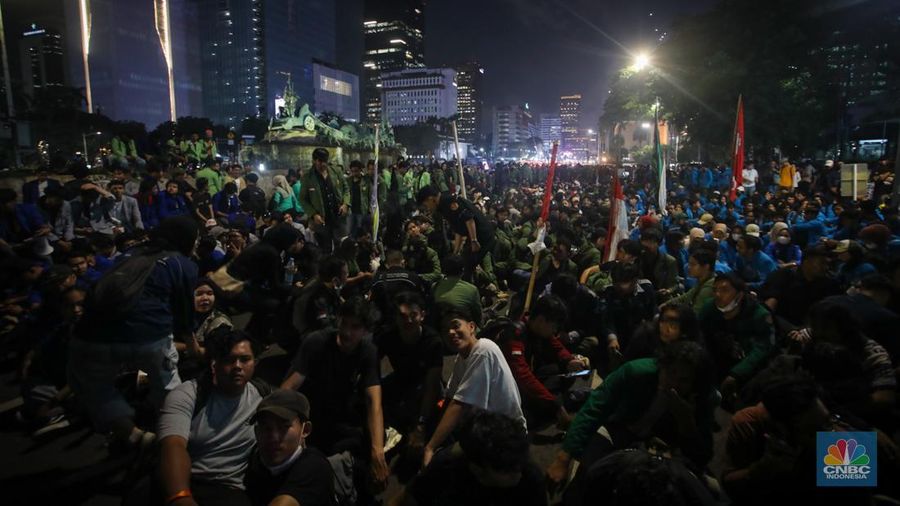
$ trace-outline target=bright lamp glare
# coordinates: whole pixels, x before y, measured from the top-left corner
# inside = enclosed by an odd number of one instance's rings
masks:
[[[264,163],[260,163],[258,166],[258,170],[261,172],[263,172],[266,170],[265,165]]]
[[[633,63],[633,68],[637,71],[641,71],[647,68],[650,64],[650,56],[646,53],[641,53],[636,55]]]

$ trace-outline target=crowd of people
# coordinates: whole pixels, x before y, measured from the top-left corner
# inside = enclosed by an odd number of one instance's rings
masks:
[[[110,455],[128,455],[146,478],[130,484],[125,504],[421,505],[498,504],[780,504],[813,498],[819,504],[869,504],[900,499],[897,483],[900,418],[896,400],[900,353],[900,216],[889,200],[893,170],[885,163],[873,169],[866,198],[841,195],[840,163],[773,162],[747,166],[732,197],[732,168],[703,163],[672,167],[662,210],[653,171],[648,167],[580,166],[557,168],[546,220],[541,214],[548,168],[516,163],[466,167],[461,182],[454,163],[351,161],[346,171],[321,147],[312,153],[312,165],[273,176],[270,191],[262,190],[259,173],[197,155],[203,166],[191,175],[162,161],[130,159],[127,150],[102,183],[83,166],[73,166],[64,184],[41,171],[19,191],[0,189],[1,344],[16,364],[24,402],[18,418],[36,438],[81,419],[109,438]],[[878,488],[816,488],[816,431],[877,431]],[[554,427],[563,432],[561,448],[545,470],[531,460],[536,433]],[[609,233],[613,179],[623,185],[629,230]],[[714,434],[724,432],[724,444],[714,445]]]

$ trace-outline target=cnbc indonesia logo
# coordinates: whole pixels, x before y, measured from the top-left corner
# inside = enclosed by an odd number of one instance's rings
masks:
[[[819,486],[873,486],[877,484],[876,478],[875,437],[874,433],[826,433],[818,433],[820,455],[824,454],[821,461],[817,482]],[[829,440],[834,441],[829,444]]]

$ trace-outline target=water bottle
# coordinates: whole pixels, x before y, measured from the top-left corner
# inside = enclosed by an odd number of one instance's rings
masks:
[[[294,276],[296,272],[295,262],[293,257],[290,257],[285,267],[284,280],[285,285],[290,286],[292,285],[294,280]]]

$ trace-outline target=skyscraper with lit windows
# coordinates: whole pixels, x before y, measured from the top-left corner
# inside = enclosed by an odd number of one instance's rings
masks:
[[[481,88],[484,69],[475,61],[456,67],[457,96],[458,134],[461,141],[476,142],[480,140],[481,136],[482,106]]]
[[[366,0],[364,15],[365,48],[363,70],[365,113],[366,120],[371,123],[378,123],[382,117],[381,94],[381,73],[393,72],[412,68],[424,67],[424,0],[397,0],[393,1],[375,0]]]
[[[561,123],[561,147],[564,151],[573,149],[572,140],[579,138],[580,108],[580,104],[582,97],[579,93],[560,97],[560,113],[559,115]]]

